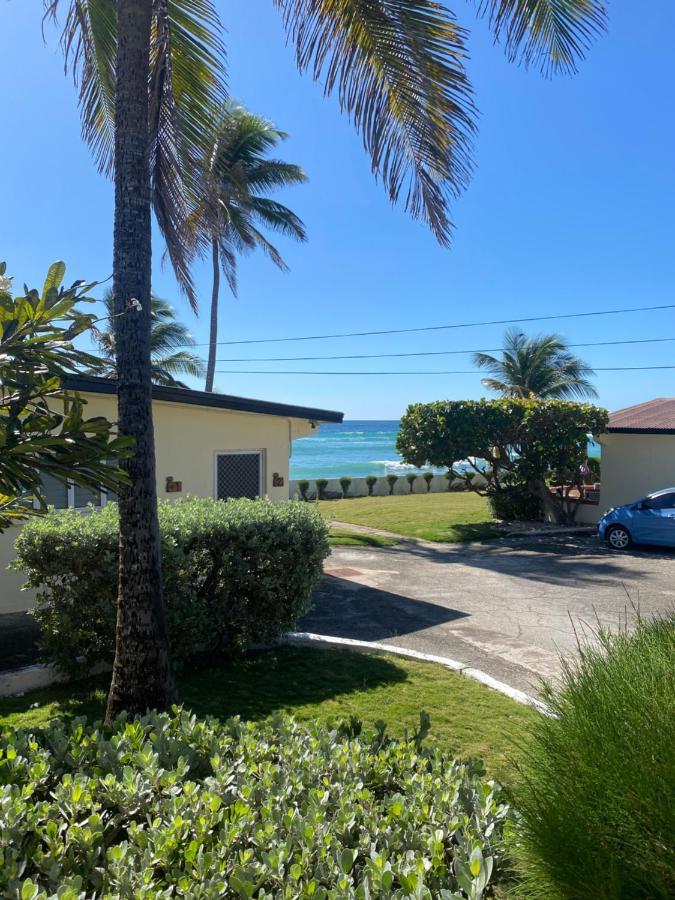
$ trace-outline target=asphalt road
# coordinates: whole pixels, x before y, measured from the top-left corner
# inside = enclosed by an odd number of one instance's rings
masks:
[[[635,549],[621,554],[610,551],[593,536],[539,536],[535,538],[509,538],[468,545],[402,544],[394,548],[370,549],[337,547],[327,561],[325,579],[315,595],[315,608],[300,622],[300,629],[323,634],[391,643],[432,654],[451,657],[530,693],[538,693],[542,678],[554,678],[560,671],[559,653],[575,653],[577,636],[598,621],[614,629],[635,619],[635,605],[644,616],[675,609],[675,551],[660,549]]]

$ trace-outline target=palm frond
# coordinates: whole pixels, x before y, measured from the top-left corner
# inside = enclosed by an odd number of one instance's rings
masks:
[[[578,399],[598,396],[590,380],[595,374],[592,368],[571,353],[565,340],[558,334],[545,335],[529,338],[517,329],[510,329],[506,332],[501,358],[485,353],[476,353],[473,357],[474,364],[479,368],[486,370],[494,377],[481,380],[484,386],[505,396],[528,397],[556,397],[562,399]]]
[[[246,174],[246,182],[250,191],[256,193],[262,191],[302,184],[308,182],[308,177],[300,166],[275,159],[267,159],[262,162],[247,167]]]
[[[157,321],[152,323],[151,340],[151,355],[164,354],[170,350],[185,346],[190,346],[194,345],[194,340],[186,327],[181,323],[174,321],[165,322]]]
[[[190,273],[193,244],[188,223],[190,211],[195,202],[194,174],[199,160],[207,149],[209,123],[226,98],[222,62],[225,52],[220,21],[211,0],[154,0],[153,34],[151,44],[151,171],[154,209],[177,280],[195,311],[197,302]]]
[[[45,0],[45,15],[57,23],[59,7],[68,6],[61,36],[61,42],[66,70],[71,69],[78,92],[81,111],[82,139],[90,146],[98,170],[109,177],[112,173],[114,141],[115,81],[115,63],[117,48],[117,17],[115,0]]]
[[[150,82],[148,86],[151,106],[150,124],[151,134],[150,160],[154,210],[177,280],[195,309],[196,299],[190,275],[190,263],[193,250],[187,220],[195,201],[193,179],[197,164],[207,150],[209,123],[225,99],[224,49],[221,24],[212,0],[153,0]],[[90,146],[99,170],[107,174],[112,172],[114,142],[115,82],[117,23],[115,0],[44,0],[47,15],[55,19],[60,8],[66,5],[67,11],[61,39],[67,68],[71,68],[79,90],[83,138]]]
[[[478,7],[479,14],[486,17],[497,42],[503,44],[508,59],[537,67],[546,75],[558,73],[574,73],[595,39],[606,27],[606,4],[601,0],[480,0]]]
[[[247,205],[251,214],[267,227],[286,236],[302,242],[307,241],[307,234],[304,224],[301,219],[286,206],[268,198],[252,197]]]
[[[475,109],[464,63],[467,56],[464,32],[444,7],[432,0],[273,0],[281,12],[286,31],[295,47],[298,67],[323,83],[326,95],[336,92],[340,106],[354,123],[371,158],[372,169],[383,181],[393,204],[401,200],[412,216],[426,222],[441,244],[448,245],[452,228],[449,216],[449,199],[464,190],[471,172],[472,135],[475,129]]]
[[[245,220],[245,226],[236,226],[237,219],[239,215],[238,210],[233,216],[233,225],[245,233],[247,241],[250,242],[251,249],[261,249],[276,266],[283,271],[288,271],[288,267],[278,250],[254,224],[248,215]]]
[[[164,375],[168,375],[172,377],[178,375],[186,375],[199,378],[205,374],[205,365],[204,360],[200,357],[187,351],[180,351],[170,355],[164,356],[160,359],[153,362],[153,368],[161,371]]]

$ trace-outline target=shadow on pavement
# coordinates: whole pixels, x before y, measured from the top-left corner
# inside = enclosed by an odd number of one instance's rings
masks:
[[[572,535],[550,536],[543,535],[535,537],[506,537],[474,544],[435,547],[428,545],[410,544],[377,552],[390,554],[402,551],[410,558],[447,566],[460,565],[497,572],[510,576],[549,584],[569,586],[573,582],[599,585],[638,581],[648,574],[648,569],[640,565],[640,560],[662,559],[675,561],[675,552],[665,548],[650,549],[641,546],[620,554],[606,548],[598,539]]]
[[[314,596],[314,609],[299,622],[298,629],[326,635],[370,641],[377,641],[426,629],[469,616],[466,612],[423,601],[410,596],[390,592],[331,575],[326,575]]]

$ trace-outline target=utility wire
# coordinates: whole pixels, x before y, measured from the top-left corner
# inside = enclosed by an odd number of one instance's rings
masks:
[[[560,319],[582,318],[641,312],[675,309],[675,304],[671,304],[570,313],[561,313],[552,315],[458,323],[444,325],[382,330],[287,337],[267,338],[216,342],[220,346],[225,346],[319,340],[411,333],[429,332],[463,328],[545,321]],[[205,342],[191,346],[209,346],[209,342]]]
[[[268,375],[319,375],[342,376],[369,376],[434,375],[474,375],[483,377],[484,373],[479,370],[432,371],[328,371],[280,370],[216,370],[218,374],[245,374]],[[659,365],[653,366],[601,367],[594,367],[594,372],[613,372],[659,370],[675,370],[675,365]]]
[[[502,347],[476,350],[458,350],[391,353],[317,356],[277,357],[219,358],[215,361],[219,363],[254,362],[286,362],[334,360],[425,357],[482,353],[504,352],[507,348]],[[567,344],[566,346],[572,348],[611,346],[658,343],[675,341],[675,336],[666,338],[636,339],[578,343]]]

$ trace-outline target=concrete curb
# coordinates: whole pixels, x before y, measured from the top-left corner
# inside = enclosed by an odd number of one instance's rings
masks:
[[[21,695],[28,692],[67,681],[66,676],[56,670],[53,666],[41,664],[36,664],[17,669],[0,672],[0,698]]]
[[[0,698],[15,696],[19,696],[32,691],[71,681],[68,675],[58,670],[53,664],[34,664],[19,669],[2,671],[0,675]],[[97,663],[88,671],[88,676],[92,677],[112,670],[112,666],[105,663]]]
[[[358,651],[381,652],[426,662],[436,663],[481,683],[519,703],[530,706],[549,716],[553,715],[548,706],[536,698],[522,691],[494,678],[487,673],[450,658],[429,654],[395,645],[322,635],[306,632],[291,632],[278,642],[294,646],[340,646]],[[0,698],[16,696],[70,680],[52,665],[37,664],[15,670],[11,670],[0,673]],[[110,670],[110,666],[98,663],[89,674],[94,675]],[[264,649],[269,649],[271,645],[264,645]]]
[[[521,704],[530,706],[548,717],[554,715],[548,706],[540,700],[522,691],[496,679],[481,670],[471,667],[451,658],[428,654],[395,645],[322,635],[306,632],[291,632],[282,639],[280,643],[295,646],[325,646],[332,645],[346,647],[354,650],[383,652],[421,661],[439,664],[453,671],[479,682]]]

